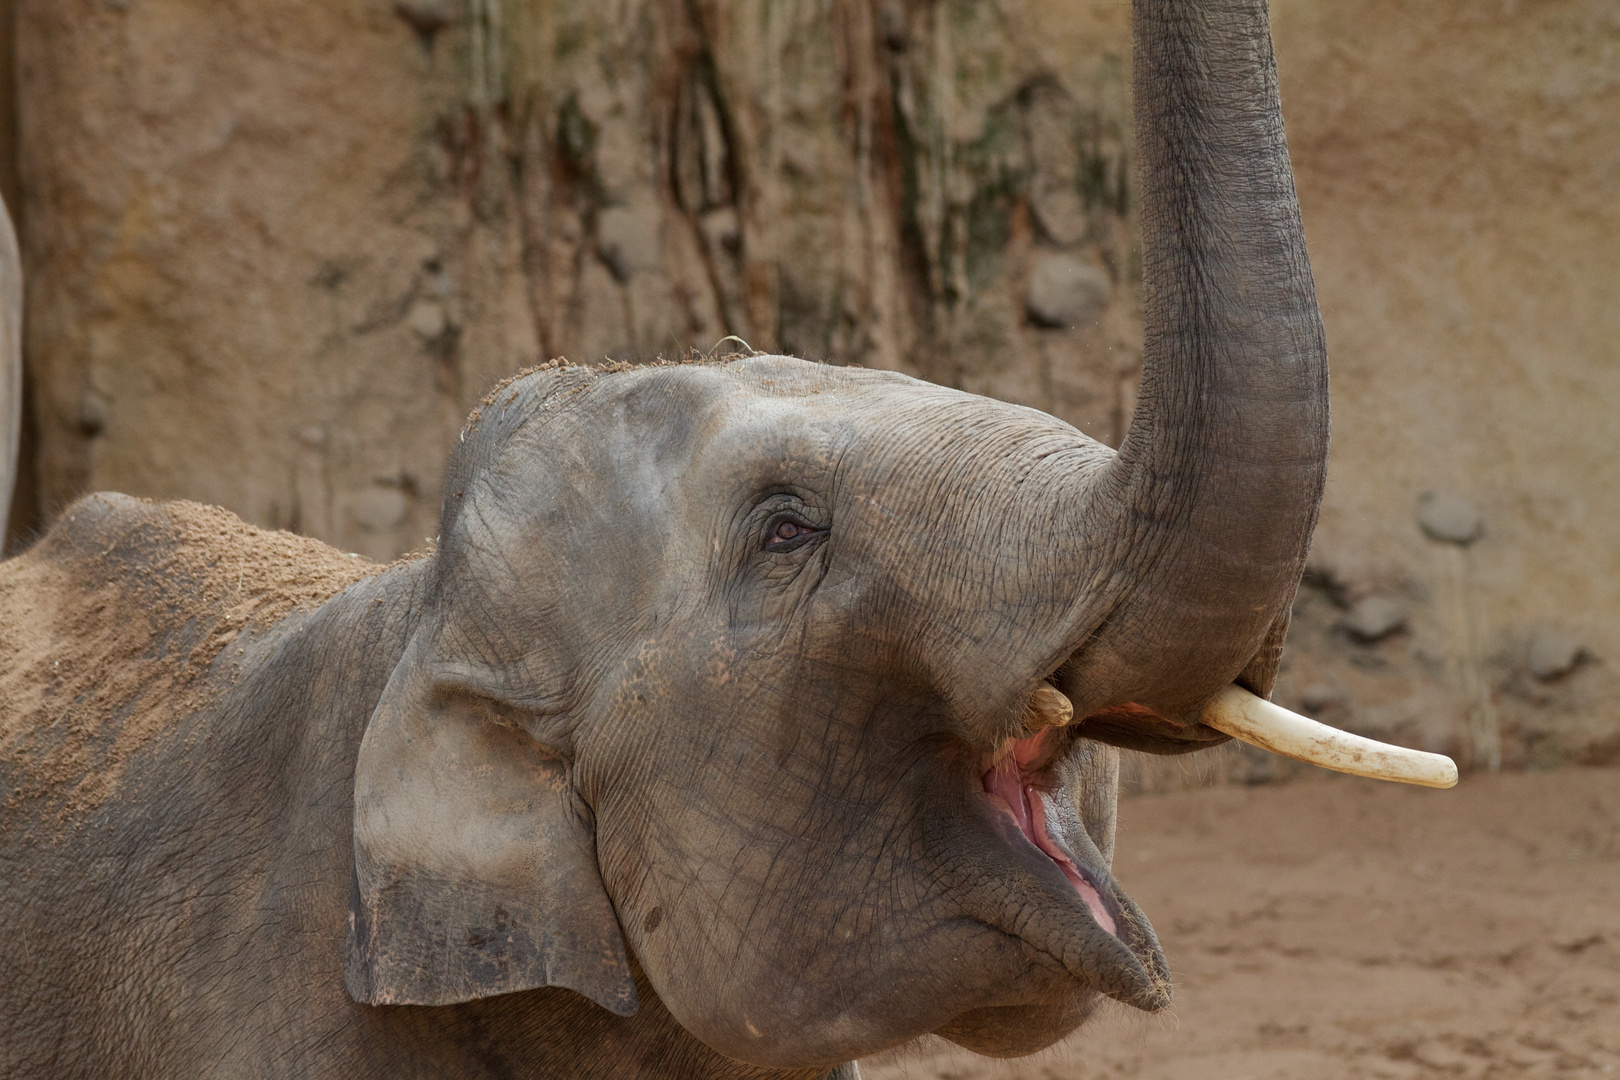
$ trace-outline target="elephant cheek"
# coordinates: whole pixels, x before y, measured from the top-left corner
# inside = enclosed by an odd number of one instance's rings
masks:
[[[1073,1032],[1095,1013],[1101,998],[1094,992],[1087,993],[1059,1003],[1022,1006],[1004,1006],[975,1009],[959,1015],[934,1033],[971,1051],[985,1056],[1005,1058],[1023,1056],[1045,1049]]]
[[[759,961],[731,943],[710,942],[704,920],[687,918],[670,907],[659,903],[634,920],[635,930],[626,929],[631,947],[663,1005],[684,1029],[716,1052],[753,1065],[775,1068],[797,1068],[841,1059],[833,1048],[859,1039],[862,1034],[844,1029],[820,1015],[813,1024],[802,1020],[819,1012],[813,1002],[792,1003],[796,987],[781,977],[786,965],[772,965],[771,978],[761,979]]]

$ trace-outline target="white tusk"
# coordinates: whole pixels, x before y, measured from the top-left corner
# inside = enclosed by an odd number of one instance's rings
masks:
[[[1336,729],[1292,712],[1263,699],[1238,685],[1230,685],[1217,694],[1201,718],[1204,724],[1240,740],[1279,754],[1336,771],[1360,776],[1448,789],[1458,783],[1457,765],[1448,757],[1386,744]]]
[[[1050,684],[1044,684],[1035,690],[1029,701],[1027,711],[1027,726],[1032,731],[1039,731],[1047,727],[1063,727],[1073,719],[1074,712],[1071,700]]]

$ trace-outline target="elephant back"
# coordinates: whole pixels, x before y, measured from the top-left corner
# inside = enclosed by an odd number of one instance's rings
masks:
[[[269,629],[295,611],[316,608],[349,585],[379,573],[384,568],[305,537],[257,529],[223,509],[185,502],[159,503],[100,493],[75,502],[41,541],[26,553],[0,564],[0,793],[8,809],[20,799],[45,799],[76,817],[117,790],[125,760],[143,746],[175,729],[180,720],[204,710],[232,682],[245,633]]]

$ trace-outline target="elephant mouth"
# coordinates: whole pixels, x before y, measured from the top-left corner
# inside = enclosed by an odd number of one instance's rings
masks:
[[[1052,797],[1040,787],[1044,771],[1031,767],[1047,754],[1045,731],[1031,737],[1013,741],[1008,751],[997,764],[982,775],[983,788],[994,804],[1012,817],[1022,835],[1039,851],[1055,864],[1078,895],[1100,928],[1119,939],[1118,920],[1105,897],[1110,891],[1098,871],[1084,868],[1061,828],[1055,828],[1049,801]]]
[[[972,890],[969,910],[980,920],[1047,956],[1081,986],[1145,1011],[1159,1011],[1169,1003],[1168,973],[1163,954],[1145,915],[1118,887],[1060,775],[1061,765],[1075,741],[1055,727],[1008,740],[978,768],[979,794],[1000,854],[977,864],[982,874]],[[1067,989],[1051,1000],[1067,999]]]

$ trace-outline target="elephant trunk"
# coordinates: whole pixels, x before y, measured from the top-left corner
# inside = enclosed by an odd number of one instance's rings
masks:
[[[1174,721],[1192,722],[1213,695],[1236,679],[1267,695],[1322,495],[1329,438],[1326,350],[1284,136],[1265,0],[1134,0],[1134,82],[1146,323],[1143,377],[1137,410],[1119,453],[1102,479],[1101,513],[1108,515],[1109,605],[1069,665],[1067,683],[1081,688],[1088,707],[1131,699]]]
[[[23,381],[22,342],[23,296],[21,259],[17,239],[9,213],[0,200],[0,550],[3,550],[10,506],[18,469]]]

